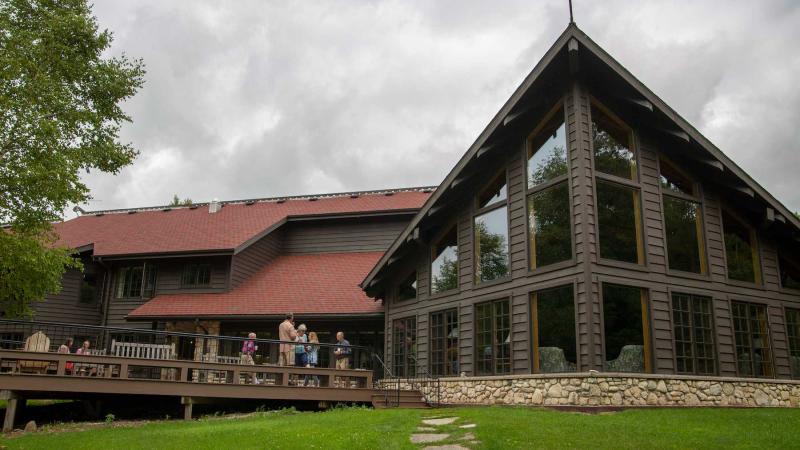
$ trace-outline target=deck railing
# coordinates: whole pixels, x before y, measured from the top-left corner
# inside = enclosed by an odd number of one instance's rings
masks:
[[[254,383],[271,385],[280,383],[285,373],[288,382],[298,384],[301,377],[303,384],[332,385],[339,382],[319,370],[333,368],[337,358],[334,351],[342,348],[334,343],[305,344],[301,346],[295,342],[237,336],[225,336],[184,332],[73,324],[56,322],[0,319],[0,350],[23,350],[27,339],[37,333],[43,334],[48,342],[44,354],[55,353],[69,339],[74,340],[69,354],[65,357],[50,355],[49,362],[71,362],[77,371],[86,372],[86,358],[97,363],[94,368],[89,368],[93,377],[100,371],[105,376],[163,380],[168,378],[179,379],[186,377],[184,381],[224,383],[238,383],[242,377],[248,377]],[[375,362],[374,348],[350,344],[346,349],[349,369],[370,373],[369,380],[382,377],[382,370]],[[296,349],[316,351],[318,370],[308,371],[306,367],[278,365],[280,345],[289,346],[292,355],[297,355]],[[145,360],[149,362],[128,366],[126,371],[117,358],[124,356]],[[85,340],[90,342],[90,356],[74,355]],[[250,356],[242,352],[246,342],[254,350]],[[8,371],[10,367],[0,367],[0,371]],[[47,371],[52,373],[55,366],[50,366]],[[40,344],[38,350],[45,350]],[[65,374],[56,370],[56,374]]]

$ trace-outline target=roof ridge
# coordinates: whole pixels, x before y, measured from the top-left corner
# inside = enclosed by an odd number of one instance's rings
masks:
[[[261,203],[295,200],[320,199],[334,198],[357,195],[373,195],[394,193],[417,192],[432,192],[439,186],[415,186],[415,187],[354,191],[298,195],[230,200],[222,200],[218,202],[223,205],[230,204]],[[166,209],[190,209],[209,205],[210,202],[200,202],[189,205],[167,205],[112,209],[84,211],[81,215],[114,214],[118,214],[134,212],[158,211]]]

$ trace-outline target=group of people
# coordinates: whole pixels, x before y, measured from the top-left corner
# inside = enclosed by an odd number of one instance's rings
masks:
[[[71,354],[74,341],[72,338],[67,338],[59,348],[57,352],[63,354]],[[80,355],[90,355],[89,351],[91,344],[89,340],[85,340],[80,347],[76,349],[75,354]],[[91,376],[96,375],[97,371],[96,367],[83,365],[80,367],[86,366],[89,371],[82,371]],[[65,372],[70,375],[73,371],[74,365],[72,362],[67,362],[65,366]]]
[[[312,368],[317,366],[319,362],[319,353],[320,343],[316,332],[309,332],[306,324],[301,324],[295,328],[294,317],[292,313],[287,313],[284,320],[279,326],[279,341],[280,339],[278,364],[284,366],[291,366]],[[352,350],[350,343],[346,340],[343,332],[339,331],[336,335],[337,342],[334,348],[334,355],[337,369],[349,369]],[[242,363],[251,365],[255,364],[253,357],[258,348],[256,344],[256,333],[250,332],[242,347]]]

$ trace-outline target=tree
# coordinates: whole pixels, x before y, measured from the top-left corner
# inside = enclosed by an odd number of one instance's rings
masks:
[[[168,206],[190,206],[194,203],[193,202],[190,198],[186,198],[182,200],[181,200],[177,194],[174,194],[172,201],[170,202]]]
[[[113,174],[133,161],[138,153],[130,144],[119,143],[120,124],[132,120],[121,109],[120,104],[133,96],[143,84],[144,70],[141,60],[104,56],[112,41],[112,34],[106,30],[100,31],[86,0],[3,0],[0,4],[0,223],[6,224],[0,235],[0,308],[8,317],[30,314],[30,303],[60,290],[60,281],[66,267],[81,267],[71,250],[57,247],[57,238],[50,223],[60,220],[62,212],[71,204],[82,204],[91,198],[88,187],[80,180],[80,171],[95,169]]]

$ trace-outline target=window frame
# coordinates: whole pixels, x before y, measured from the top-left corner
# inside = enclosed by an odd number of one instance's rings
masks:
[[[789,361],[790,378],[795,379],[800,379],[800,373],[796,377],[792,373],[791,360],[793,351],[798,353],[798,357],[800,357],[800,305],[795,305],[793,306],[783,306],[783,311],[784,325],[787,338],[787,350]],[[791,336],[789,329],[789,310],[798,313],[798,322],[795,326],[798,331],[798,337]],[[792,340],[797,340],[796,349],[792,344]]]
[[[720,372],[719,349],[719,343],[715,310],[715,300],[714,296],[708,293],[704,293],[694,292],[690,289],[668,289],[668,293],[670,304],[670,321],[672,336],[674,369],[676,374],[703,376],[718,376]],[[710,300],[711,311],[710,315],[711,321],[712,343],[711,345],[714,353],[714,368],[713,373],[709,374],[703,373],[698,375],[696,363],[696,357],[693,352],[692,358],[693,360],[693,372],[679,372],[677,362],[678,357],[677,352],[676,336],[675,329],[676,325],[674,319],[674,295],[684,295],[690,297],[691,307],[695,306],[693,303],[695,297],[704,297]],[[693,327],[694,323],[694,316],[690,314],[690,327],[692,334],[692,347],[695,344]]]
[[[603,285],[607,284],[630,288],[640,289],[640,306],[642,313],[642,324],[643,344],[644,374],[653,374],[655,365],[653,360],[652,335],[652,315],[650,309],[651,302],[650,297],[650,287],[645,283],[639,284],[635,280],[625,279],[616,279],[602,277],[598,280],[599,290],[599,298],[600,302],[599,306],[601,331],[602,362],[601,366],[604,372],[608,371],[606,364],[606,341],[605,318],[604,306],[605,302]]]
[[[157,289],[158,272],[158,266],[152,263],[146,261],[139,264],[130,264],[117,267],[114,271],[114,289],[113,298],[117,300],[148,299],[155,297]],[[125,295],[124,279],[120,277],[122,271],[126,271],[126,275],[132,268],[141,268],[142,273],[139,288],[139,296],[133,296]],[[123,283],[122,294],[120,294],[120,283]],[[148,289],[149,281],[152,281],[152,286]],[[152,280],[147,276],[152,273]]]
[[[663,154],[658,154],[658,172],[659,180],[658,187],[661,199],[661,222],[663,230],[665,246],[664,258],[667,271],[672,275],[708,278],[710,275],[708,256],[707,241],[705,234],[706,227],[705,222],[705,212],[704,197],[701,185],[696,178],[691,176],[684,170]],[[698,248],[700,261],[700,273],[690,272],[670,268],[666,219],[664,196],[695,203],[698,205],[698,219],[697,230]],[[679,173],[691,181],[694,193],[694,195],[689,195],[682,192],[676,192],[665,189],[661,186],[660,178],[662,173],[661,168],[663,164],[667,165],[673,170]]]
[[[751,378],[772,379],[776,379],[775,348],[772,335],[773,326],[770,318],[769,307],[768,303],[750,299],[742,299],[739,297],[731,297],[728,302],[731,324],[730,328],[731,332],[734,361],[737,377],[744,378]],[[759,377],[753,374],[745,376],[740,373],[738,355],[736,341],[736,331],[733,305],[736,303],[743,304],[748,306],[753,305],[765,308],[766,324],[767,328],[766,332],[769,344],[770,362],[770,367],[772,374],[770,377]],[[751,344],[752,351],[752,331],[749,326],[750,317],[748,311],[748,333]],[[751,358],[751,368],[754,368],[754,362]]]
[[[471,218],[471,234],[473,257],[473,284],[477,287],[481,287],[507,281],[512,278],[511,257],[511,244],[510,240],[511,232],[509,212],[510,208],[510,196],[508,190],[509,183],[508,170],[502,167],[497,173],[489,182],[485,183],[482,189],[478,191],[473,204],[473,212]],[[490,213],[505,207],[506,232],[507,240],[506,245],[508,270],[506,275],[492,280],[481,281],[479,278],[478,264],[480,263],[479,252],[480,243],[476,236],[476,219],[480,216]],[[484,207],[480,207],[480,196],[498,180],[501,176],[505,179],[506,195],[505,199],[499,200],[493,203],[488,204]]]
[[[758,234],[754,226],[747,220],[725,205],[720,208],[720,216],[719,214],[721,236],[725,267],[725,279],[730,284],[739,285],[749,287],[757,286],[760,287],[764,285],[763,269],[762,265],[761,250]],[[733,279],[729,277],[728,256],[725,234],[725,223],[724,216],[726,214],[737,222],[747,230],[750,238],[751,253],[752,257],[754,276],[754,281],[750,281]]]
[[[395,324],[398,322],[405,322],[405,334],[408,334],[408,322],[413,320],[413,341],[415,346],[418,342],[418,331],[417,316],[414,315],[392,319],[392,358],[391,367],[394,376],[399,376],[395,360],[398,355],[395,351],[397,343],[397,337],[395,332],[396,328]],[[403,362],[404,378],[411,378],[416,377],[418,372],[417,361],[417,357],[411,354],[412,352],[404,344],[401,348],[405,350],[400,354],[403,355]],[[413,376],[409,377],[409,368],[414,367],[414,372]],[[409,360],[413,360],[413,364],[409,364]]]
[[[394,292],[394,301],[397,303],[404,303],[414,301],[419,299],[419,274],[416,268],[414,268],[404,277],[395,285]],[[401,286],[413,275],[415,280],[417,284],[417,288],[415,290],[415,296],[407,298],[400,298]]]
[[[537,124],[531,133],[526,136],[523,152],[523,164],[525,176],[524,189],[526,260],[529,275],[547,272],[574,265],[576,260],[574,214],[572,201],[573,195],[572,186],[569,182],[571,176],[570,153],[568,137],[571,130],[568,120],[566,96],[562,96]],[[557,186],[565,182],[568,192],[568,201],[567,205],[569,218],[570,258],[565,260],[550,264],[538,266],[535,261],[535,237],[531,237],[531,225],[529,203],[529,198],[533,195]],[[550,122],[560,112],[562,112],[566,138],[564,143],[567,173],[533,186],[528,185],[529,159],[536,153],[531,150],[535,141]]]
[[[428,294],[429,298],[435,298],[460,292],[461,284],[461,264],[460,251],[459,232],[458,228],[459,222],[456,220],[448,223],[450,224],[442,230],[438,232],[430,245],[428,254],[429,258],[427,267],[428,277]],[[453,228],[455,230],[456,238],[456,256],[457,278],[456,287],[438,292],[433,292],[433,263],[436,258],[436,247],[438,243],[442,241]]]
[[[181,289],[207,289],[212,287],[212,281],[213,265],[210,263],[199,263],[194,262],[190,263],[184,263],[181,275]],[[203,284],[199,284],[198,280],[200,276],[200,269],[206,267],[208,270],[208,282]],[[192,282],[187,283],[188,273],[189,275],[194,268],[198,271],[193,276]]]
[[[589,133],[590,152],[591,156],[590,160],[592,176],[593,209],[594,217],[595,247],[598,264],[616,267],[621,267],[644,271],[649,270],[649,261],[647,255],[647,238],[644,231],[645,224],[643,190],[641,184],[641,152],[637,134],[634,129],[593,96],[590,95],[590,105],[588,112],[590,128]],[[634,201],[634,211],[637,246],[637,262],[621,261],[602,257],[601,248],[598,193],[597,191],[598,181],[634,190],[638,193],[638,201]],[[633,154],[636,167],[636,176],[632,179],[624,178],[598,171],[595,162],[595,151],[591,131],[592,115],[591,111],[592,107],[597,108],[611,120],[628,130],[630,149]]]
[[[450,338],[445,334],[441,338],[435,337],[434,330],[434,316],[442,315],[442,324],[446,333],[448,325],[447,319],[447,314],[454,314],[455,318],[455,328],[459,331],[455,339],[456,362],[460,368],[460,330],[459,309],[455,307],[430,312],[428,316],[428,334],[429,338],[428,347],[429,351],[428,364],[428,371],[432,376],[445,377],[451,376],[454,377],[460,374],[454,373],[447,374],[448,360],[447,354],[450,349],[447,344]],[[434,339],[441,339],[443,347],[442,353],[443,361],[435,361],[433,355]],[[438,373],[434,367],[440,364],[443,370],[442,373]]]
[[[784,286],[783,279],[781,275],[782,269],[781,270],[782,265],[781,260],[788,260],[792,264],[796,265],[800,268],[800,263],[791,257],[787,258],[786,256],[781,253],[779,249],[775,248],[774,252],[776,257],[775,261],[776,261],[777,270],[778,278],[778,283],[781,289],[786,291],[790,293],[796,293],[800,292],[800,289],[788,287]]]
[[[502,297],[484,301],[473,304],[473,323],[475,323],[473,330],[473,374],[476,376],[485,376],[508,375],[513,374],[513,357],[512,353],[513,341],[513,327],[511,321],[512,317],[511,308],[511,299],[508,297]],[[497,351],[500,345],[492,344],[491,369],[491,373],[479,373],[479,361],[478,340],[479,328],[477,322],[477,309],[481,306],[489,305],[491,309],[491,326],[490,335],[493,336],[498,332],[497,323],[497,316],[495,313],[495,305],[500,303],[506,303],[507,306],[509,350],[508,357],[508,372],[499,373],[497,370]]]
[[[542,292],[557,289],[564,288],[568,286],[572,288],[573,298],[573,309],[574,315],[573,319],[576,354],[576,373],[581,371],[582,364],[580,350],[578,319],[578,310],[577,281],[573,281],[568,283],[559,282],[544,284],[540,288],[530,292],[528,297],[529,315],[531,323],[529,330],[531,334],[530,338],[531,348],[531,373],[538,374],[542,374],[539,365],[539,333],[538,310],[538,294]]]

